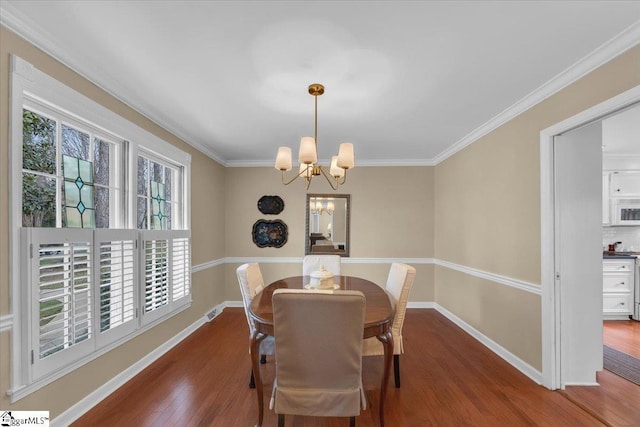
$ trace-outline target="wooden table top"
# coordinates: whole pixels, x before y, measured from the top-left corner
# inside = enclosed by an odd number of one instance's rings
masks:
[[[366,302],[363,338],[368,338],[384,334],[391,326],[394,315],[394,308],[389,295],[383,288],[368,280],[361,278],[349,276],[334,276],[334,282],[340,285],[339,290],[354,290],[361,291],[365,296]],[[287,288],[292,289],[303,289],[304,285],[309,283],[311,277],[305,276],[295,276],[278,280],[268,285],[254,297],[249,310],[258,331],[267,335],[273,335],[273,321],[272,298],[273,292],[277,289]]]

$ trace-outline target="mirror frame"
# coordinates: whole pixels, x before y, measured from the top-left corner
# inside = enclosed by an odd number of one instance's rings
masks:
[[[351,198],[350,194],[321,194],[307,193],[306,198],[306,202],[305,241],[305,255],[339,255],[343,257],[349,257],[350,251],[350,198]],[[326,252],[316,252],[318,251],[311,252],[310,237],[310,200],[315,197],[322,198],[344,199],[346,203],[345,248],[343,252],[328,251]]]

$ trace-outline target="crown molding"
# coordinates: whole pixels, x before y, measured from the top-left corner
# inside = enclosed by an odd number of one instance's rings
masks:
[[[468,134],[432,159],[436,165],[455,154],[502,125],[563,89],[609,61],[640,43],[640,21],[638,21],[560,73],[508,108]]]
[[[356,159],[356,167],[392,167],[429,166],[434,166],[437,164],[431,159],[399,159],[377,160],[364,160]],[[233,161],[227,161],[225,165],[227,167],[274,167],[274,159],[268,160],[245,161],[241,160]],[[330,159],[320,159],[317,163],[324,165],[330,165]]]

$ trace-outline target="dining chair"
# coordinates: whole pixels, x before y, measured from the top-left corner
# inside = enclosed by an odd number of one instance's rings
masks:
[[[264,283],[259,264],[255,263],[249,263],[239,266],[236,270],[237,276],[242,295],[245,314],[248,322],[250,339],[255,331],[255,326],[249,312],[249,307],[255,295],[263,289]],[[266,363],[266,355],[274,355],[274,338],[268,335],[260,344],[260,356],[262,364]],[[252,368],[249,386],[255,389],[255,383],[254,374]]]
[[[310,276],[311,272],[319,270],[321,266],[324,266],[326,270],[327,270],[336,276],[340,276],[341,264],[341,257],[338,255],[306,255],[303,260],[303,276]]]
[[[365,297],[361,291],[309,291],[289,289],[276,289],[272,298],[275,344],[276,372],[270,406],[278,415],[278,426],[283,427],[285,415],[340,417],[350,417],[350,425],[355,427],[355,417],[360,414],[361,408],[366,410],[366,401],[362,384],[362,337],[364,325]]]
[[[394,300],[395,310],[395,314],[392,326],[392,331],[394,343],[394,375],[396,388],[400,387],[400,365],[399,355],[404,353],[402,331],[409,294],[415,277],[416,272],[415,268],[406,264],[398,263],[392,263],[389,272],[385,288],[390,293]],[[373,337],[364,340],[363,349],[363,356],[375,356],[384,354],[384,348],[381,342],[377,338]]]

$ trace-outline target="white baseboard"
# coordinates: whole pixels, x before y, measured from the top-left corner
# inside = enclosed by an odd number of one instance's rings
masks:
[[[408,302],[407,304],[407,308],[423,308],[421,309],[427,308],[432,309],[436,308],[436,304],[433,302],[425,302],[419,301],[421,302]]]
[[[207,319],[206,314],[176,335],[164,343],[106,383],[65,411],[50,422],[51,427],[65,427],[74,422],[108,396],[162,356],[191,334],[201,326],[206,323]],[[221,312],[224,308],[225,304],[221,304],[213,308]]]
[[[510,352],[506,349],[477,330],[443,307],[435,303],[435,309],[446,317],[492,351],[518,370],[538,384],[542,385],[542,373]]]
[[[567,383],[563,385],[562,389],[565,389],[566,386],[599,386],[601,385],[596,382],[577,382],[573,383]]]

